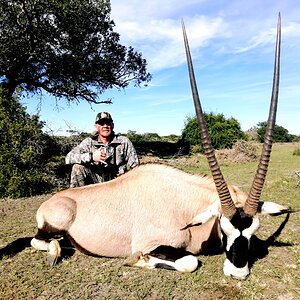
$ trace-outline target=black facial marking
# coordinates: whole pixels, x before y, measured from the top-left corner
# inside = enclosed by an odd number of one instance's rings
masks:
[[[226,256],[228,259],[235,267],[240,268],[244,267],[247,263],[249,258],[248,252],[249,253],[248,243],[248,239],[243,236],[239,236],[234,242],[232,246],[230,247],[229,251],[226,251]]]
[[[234,241],[229,250],[230,251],[225,251],[227,259],[236,267],[239,268],[245,267],[249,259],[249,253],[250,241],[246,237],[242,236],[242,231],[250,227],[253,221],[253,217],[249,215],[245,214],[242,208],[238,208],[235,214],[230,221],[233,226],[240,231],[240,235]],[[227,236],[223,231],[223,244],[226,250],[227,242]]]
[[[244,210],[241,208],[237,208],[237,210],[231,220],[231,224],[237,229],[241,231],[242,231],[245,229],[250,227],[253,221],[253,217],[247,214],[245,214]]]

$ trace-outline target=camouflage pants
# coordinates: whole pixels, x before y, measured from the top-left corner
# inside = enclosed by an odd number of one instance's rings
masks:
[[[82,186],[96,183],[103,182],[102,174],[99,174],[92,169],[86,166],[79,164],[74,164],[72,168],[70,184],[70,188]]]

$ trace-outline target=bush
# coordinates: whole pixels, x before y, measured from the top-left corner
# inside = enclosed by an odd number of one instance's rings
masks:
[[[0,197],[16,197],[29,196],[41,193],[50,189],[50,184],[44,171],[44,167],[47,144],[49,144],[49,139],[42,131],[44,123],[40,121],[37,115],[30,116],[20,104],[17,98],[8,95],[0,90],[0,179]]]
[[[300,156],[300,148],[298,148],[294,150],[293,153],[294,156]]]
[[[276,142],[290,142],[295,141],[295,136],[289,134],[288,130],[281,126],[277,125],[275,125],[273,135],[273,141]],[[262,143],[264,142],[266,130],[267,128],[267,122],[261,122],[257,124],[257,133],[258,141]]]
[[[241,129],[239,122],[235,118],[226,119],[223,114],[204,113],[204,117],[207,125],[210,138],[214,149],[220,149],[231,148],[236,141],[241,139],[246,140],[247,138],[245,134]],[[199,131],[198,122],[196,117],[192,117],[187,119],[185,126],[182,133],[182,140],[189,143],[195,151],[196,148],[198,150],[203,153],[203,149]]]

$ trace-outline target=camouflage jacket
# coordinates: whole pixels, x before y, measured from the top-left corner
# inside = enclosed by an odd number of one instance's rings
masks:
[[[131,141],[127,137],[120,135],[115,135],[110,143],[106,145],[98,141],[98,133],[96,133],[85,139],[68,153],[65,160],[67,164],[80,164],[89,165],[96,172],[100,174],[103,173],[103,174],[112,173],[112,178],[122,174],[129,169],[136,167],[139,163],[138,157],[135,149]],[[105,148],[107,157],[104,163],[94,162],[92,158],[92,153],[101,147]]]

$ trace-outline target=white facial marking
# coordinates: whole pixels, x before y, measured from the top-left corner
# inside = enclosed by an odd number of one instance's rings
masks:
[[[235,239],[241,235],[240,231],[233,226],[228,218],[223,215],[222,215],[220,219],[220,225],[222,230],[223,230],[227,237],[227,241],[226,250],[229,251],[231,246],[233,245]]]
[[[222,215],[220,219],[220,224],[222,229],[226,235],[228,235],[232,234],[232,233],[235,229],[233,225],[231,223],[229,219],[223,215]]]
[[[253,234],[258,230],[259,226],[259,218],[256,216],[253,217],[253,221],[249,228],[243,229],[242,233],[232,225],[229,219],[222,215],[220,219],[220,225],[223,231],[227,237],[227,241],[226,250],[229,251],[235,240],[237,238],[242,235],[244,237],[248,240],[248,246],[250,243],[250,239]],[[223,269],[225,276],[232,276],[238,279],[245,279],[249,273],[248,262],[244,267],[240,268],[237,267],[226,258]]]
[[[226,276],[232,276],[235,278],[240,279],[242,280],[246,278],[249,273],[249,270],[248,263],[243,267],[242,268],[238,268],[233,265],[227,258],[224,263],[223,271]]]

